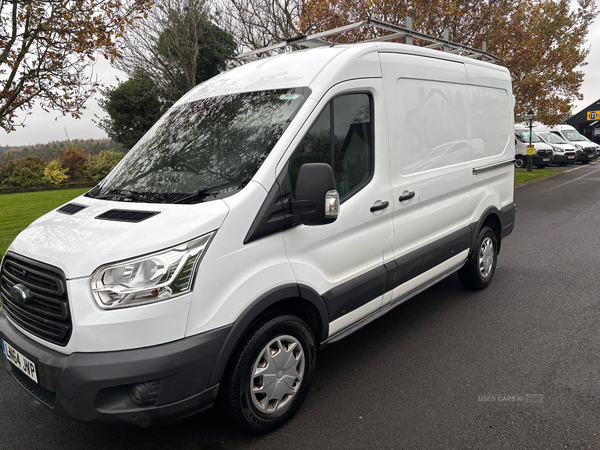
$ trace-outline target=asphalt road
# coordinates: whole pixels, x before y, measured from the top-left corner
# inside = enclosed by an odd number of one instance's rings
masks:
[[[454,275],[346,339],[323,350],[318,356],[316,379],[305,404],[296,417],[283,428],[267,436],[250,438],[231,428],[225,415],[214,409],[176,425],[151,429],[81,423],[53,416],[0,370],[0,449],[203,449],[207,448],[242,449],[455,448],[547,449],[582,448],[600,449],[600,265],[597,258],[600,247],[600,165],[590,165],[516,190],[517,224],[513,234],[503,242],[494,282],[486,291],[472,292],[465,290]]]

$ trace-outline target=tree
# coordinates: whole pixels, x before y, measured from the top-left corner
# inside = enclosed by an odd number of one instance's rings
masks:
[[[17,117],[18,112],[31,109],[36,99],[45,111],[54,110],[77,117],[81,115],[85,102],[95,91],[99,85],[88,73],[96,58],[96,51],[108,58],[115,58],[118,49],[117,38],[134,20],[144,15],[144,9],[150,4],[148,0],[0,0],[0,127],[9,132],[15,130],[15,126],[24,124]]]
[[[300,19],[304,5],[311,3],[298,0],[222,0],[216,5],[220,11],[233,11],[229,13],[224,13],[220,16],[226,29],[230,30],[238,43],[247,49],[258,49],[288,39],[296,37],[301,34],[300,29]]]
[[[80,180],[82,176],[86,173],[87,165],[88,160],[84,150],[81,146],[70,143],[68,145],[61,149],[61,153],[59,159],[61,166],[68,171],[72,180],[75,181]]]
[[[152,80],[144,72],[139,72],[132,78],[116,87],[109,87],[102,91],[104,98],[99,100],[99,104],[108,115],[97,122],[100,128],[104,129],[110,138],[120,143],[129,149],[145,134],[160,117],[165,110],[158,97],[156,87]]]
[[[463,0],[387,0],[360,2],[349,0],[306,1],[299,20],[301,30],[322,31],[372,17],[383,21],[402,25],[406,16],[413,17],[413,29],[441,37],[445,28],[449,30],[450,40],[480,49],[483,42],[487,42],[487,50],[501,59],[500,63],[511,71],[516,102],[515,113],[519,117],[532,108],[536,113],[538,119],[548,124],[554,124],[569,113],[572,101],[583,98],[579,92],[583,78],[582,72],[576,69],[583,66],[589,50],[585,46],[585,40],[592,22],[599,11],[594,0],[578,0],[576,9],[570,10],[570,0],[497,0],[491,1]],[[339,42],[350,41],[363,36],[360,31],[343,37]],[[416,46],[423,43],[415,40]]]
[[[46,162],[40,158],[35,156],[26,156],[26,157],[18,159],[11,164],[12,168],[11,174],[4,181],[5,184],[11,186],[19,186],[24,187],[47,185],[49,181],[44,178],[44,171],[46,166]]]
[[[53,184],[59,184],[66,181],[70,178],[67,174],[69,169],[64,169],[61,163],[57,160],[52,160],[46,167],[44,171],[44,178],[48,181]]]
[[[114,62],[117,67],[132,76],[142,71],[154,82],[161,100],[168,106],[177,101],[180,97],[197,84],[217,74],[225,68],[228,60],[234,58],[236,46],[233,36],[213,23],[203,2],[195,0],[158,0],[153,8],[149,11],[147,19],[141,21],[124,35],[123,52]]]
[[[123,152],[119,152],[112,150],[103,150],[98,155],[91,157],[88,163],[88,174],[94,181],[98,181],[107,176],[114,166],[116,166],[125,155]]]

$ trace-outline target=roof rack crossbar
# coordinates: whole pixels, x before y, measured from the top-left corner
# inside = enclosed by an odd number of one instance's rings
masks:
[[[416,31],[412,29],[412,18],[406,17],[406,28],[369,18],[370,19],[310,35],[301,35],[273,45],[240,54],[236,57],[243,60],[254,59],[261,53],[268,53],[277,50],[281,52],[292,51],[292,46],[308,47],[331,46],[335,44],[321,39],[336,34],[342,34],[359,28],[370,27],[391,31],[393,33],[362,41],[366,42],[379,42],[404,37],[406,44],[413,44],[415,39],[431,43],[425,48],[442,48],[444,52],[461,53],[470,58],[480,58],[484,61],[489,61],[493,63],[499,62],[499,58],[486,52],[486,43],[484,42],[481,50],[453,42],[448,39],[448,30],[444,29],[444,38],[439,38]]]

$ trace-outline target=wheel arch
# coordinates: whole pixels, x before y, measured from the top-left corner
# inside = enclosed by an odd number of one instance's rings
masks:
[[[502,220],[502,213],[495,207],[490,207],[484,211],[477,223],[471,225],[471,242],[469,256],[470,257],[474,251],[475,243],[480,232],[484,227],[489,226],[493,231],[496,236],[498,247],[497,252],[499,255],[501,246],[503,225]]]
[[[272,289],[260,297],[245,309],[232,326],[222,346],[212,371],[209,382],[210,387],[220,382],[232,355],[246,334],[258,320],[268,315],[278,312],[283,312],[295,314],[307,322],[313,333],[317,345],[326,339],[329,331],[328,311],[322,298],[311,288],[296,284],[289,284]]]

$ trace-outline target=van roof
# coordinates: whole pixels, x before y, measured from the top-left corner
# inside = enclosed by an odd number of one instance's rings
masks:
[[[463,63],[470,66],[492,70],[501,78],[510,79],[509,73],[506,68],[489,63],[464,57],[449,53],[406,44],[383,42],[334,45],[329,47],[320,47],[279,54],[247,63],[220,74],[202,83],[191,90],[176,103],[181,104],[205,98],[254,91],[303,87],[309,87],[318,99],[330,87],[342,81],[361,78],[378,78],[382,76],[381,67],[378,53],[401,53]]]

